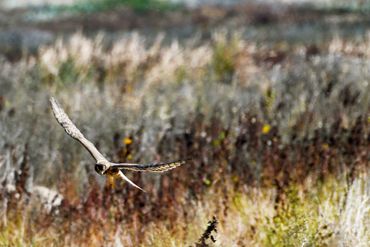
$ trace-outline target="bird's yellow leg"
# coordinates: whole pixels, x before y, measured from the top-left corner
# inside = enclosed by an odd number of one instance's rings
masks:
[[[115,187],[115,180],[114,176],[108,176],[107,180],[109,188],[112,189],[116,188]]]

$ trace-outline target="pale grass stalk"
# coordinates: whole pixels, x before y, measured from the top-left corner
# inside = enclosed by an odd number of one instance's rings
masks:
[[[338,240],[340,246],[369,246],[370,242],[370,185],[368,176],[364,176],[355,179],[353,183],[349,188],[345,206],[342,212],[338,227],[339,237],[339,242]]]

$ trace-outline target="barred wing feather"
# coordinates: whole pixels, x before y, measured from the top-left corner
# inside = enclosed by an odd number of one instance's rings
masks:
[[[79,141],[90,153],[98,162],[101,161],[106,160],[102,154],[97,150],[93,143],[86,139],[79,129],[78,129],[61,107],[59,105],[57,101],[57,100],[52,97],[51,96],[50,101],[53,113],[58,123],[64,128],[65,132],[73,138]]]
[[[184,160],[178,160],[180,161],[175,161],[163,163],[157,163],[141,164],[121,163],[117,164],[113,164],[113,167],[127,170],[143,172],[164,172],[173,169],[186,163],[186,161]]]

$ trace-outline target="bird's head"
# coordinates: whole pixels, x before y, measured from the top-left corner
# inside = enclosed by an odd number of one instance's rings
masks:
[[[100,163],[96,163],[95,166],[95,170],[98,174],[103,175],[104,175],[109,168],[110,167],[105,164]]]

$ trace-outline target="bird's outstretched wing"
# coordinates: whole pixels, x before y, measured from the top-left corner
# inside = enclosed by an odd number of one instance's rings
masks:
[[[164,172],[173,169],[186,163],[186,160],[177,160],[179,161],[175,161],[163,163],[157,163],[143,164],[139,164],[123,163],[113,164],[112,167],[122,169],[134,171],[147,172]]]
[[[105,158],[90,141],[86,139],[79,129],[77,128],[64,111],[59,105],[57,101],[57,100],[52,97],[50,99],[51,107],[55,117],[58,122],[64,129],[66,133],[72,137],[80,142],[90,153],[95,159],[97,162],[106,160]]]
[[[126,181],[133,186],[145,192],[145,190],[144,190],[140,187],[138,186],[125,176],[122,171],[119,171],[118,174],[118,176],[122,179]]]

